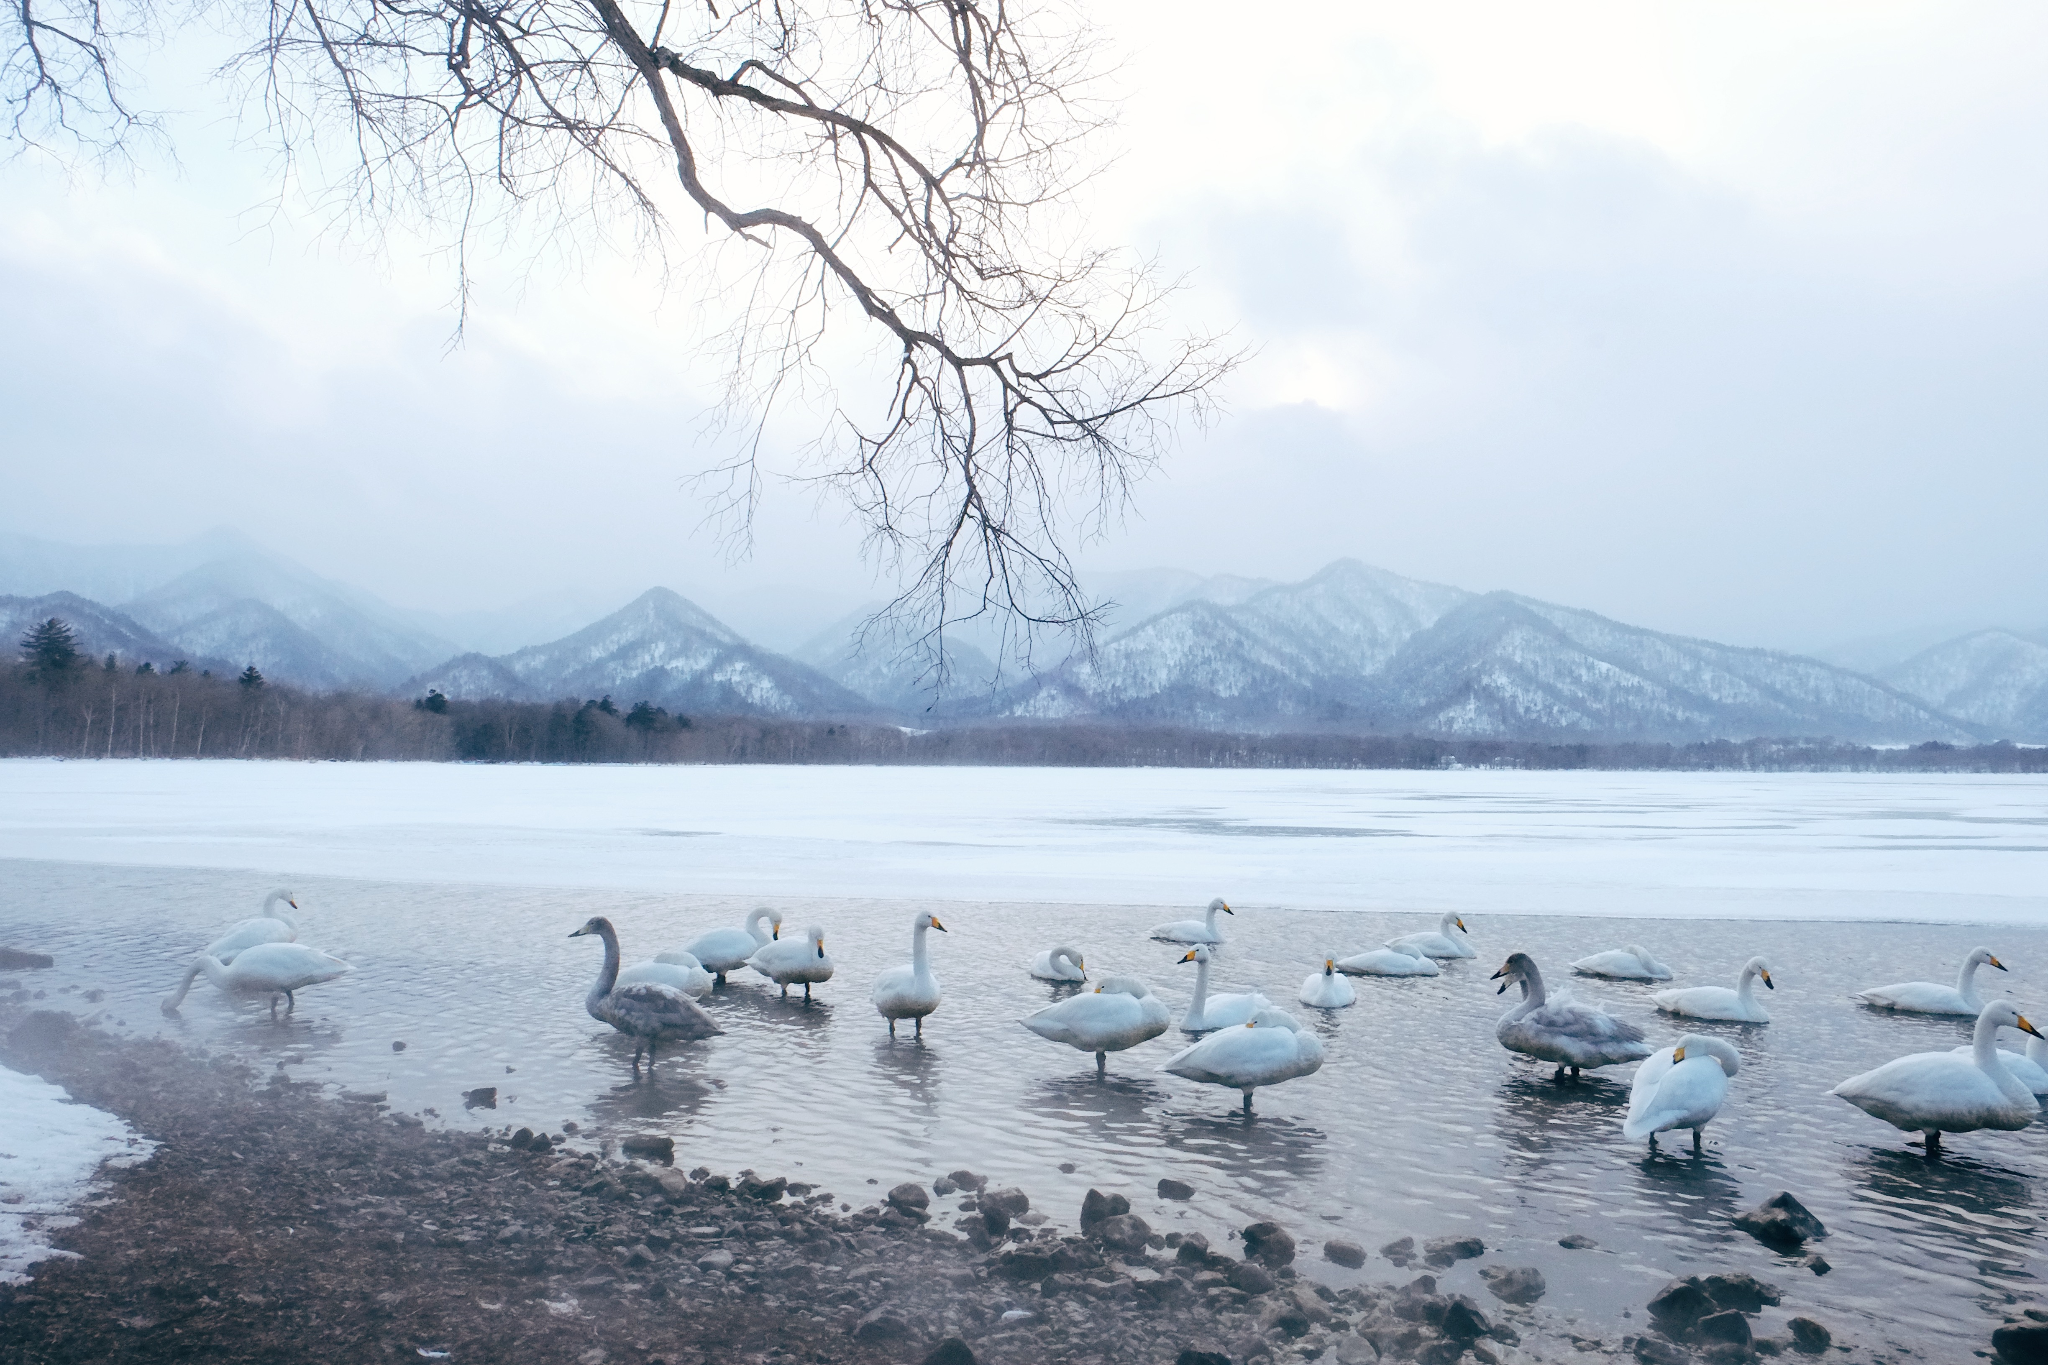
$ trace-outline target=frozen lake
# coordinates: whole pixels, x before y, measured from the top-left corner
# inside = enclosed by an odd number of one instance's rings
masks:
[[[1540,1263],[1561,1306],[1610,1339],[1668,1274],[1746,1268],[1785,1287],[1787,1305],[1870,1344],[1981,1345],[2007,1305],[2038,1303],[2048,1127],[1952,1139],[1952,1158],[1931,1168],[1894,1131],[1824,1094],[1835,1081],[1893,1056],[1961,1042],[1960,1024],[1879,1016],[1849,1002],[1853,988],[1910,977],[1948,978],[1971,946],[1990,944],[2013,969],[1984,983],[2048,1013],[2048,784],[2008,779],[1477,773],[1255,773],[922,769],[571,769],[313,765],[0,763],[0,938],[56,953],[58,968],[18,977],[57,1004],[391,1102],[432,1122],[673,1133],[681,1162],[807,1178],[860,1205],[893,1183],[967,1165],[1022,1188],[1064,1224],[1090,1185],[1123,1191],[1155,1226],[1221,1233],[1258,1217],[1363,1243],[1476,1231],[1499,1263]],[[1628,1068],[1567,1089],[1497,1046],[1491,1025],[1505,1004],[1485,979],[1510,949],[1531,951],[1557,981],[1571,956],[1644,940],[1689,983],[1723,981],[1751,952],[1766,954],[1778,979],[1769,1027],[1721,1026],[1746,1063],[1706,1156],[1650,1159],[1618,1135]],[[1144,974],[1179,1014],[1193,979],[1145,930],[1222,892],[1237,908],[1217,987],[1257,986],[1321,1032],[1329,1059],[1318,1075],[1260,1092],[1256,1121],[1235,1117],[1236,1096],[1159,1074],[1175,1035],[1117,1056],[1103,1085],[1085,1056],[1034,1038],[1014,1022],[1055,995],[1023,970],[1035,950],[1071,940],[1096,968]],[[745,978],[708,1003],[726,1035],[676,1052],[653,1085],[631,1084],[623,1041],[581,1012],[599,949],[566,933],[595,912],[617,921],[632,961],[762,904],[824,927],[840,972],[809,1009]],[[157,1013],[186,955],[284,881],[300,892],[302,937],[357,964],[354,975],[308,991],[286,1025],[199,988],[175,1021]],[[1429,921],[1440,905],[1467,913],[1480,957],[1423,982],[1359,981],[1359,1004],[1323,1015],[1294,1004],[1295,989],[1324,951],[1348,953]],[[953,932],[932,939],[947,998],[923,1042],[891,1041],[865,998],[875,972],[908,958],[908,921],[919,907],[937,910]],[[1823,1279],[1729,1228],[1730,1213],[1790,1188],[1830,1225]],[[1662,1044],[1675,1034],[1635,985],[1578,983]],[[1151,1196],[1162,1174],[1199,1190],[1185,1206]],[[1470,1263],[1445,1275],[1446,1286],[1486,1299]],[[463,1111],[462,1092],[492,1084],[497,1111]],[[1590,1233],[1598,1251],[1560,1252],[1564,1232]],[[1309,1274],[1350,1276],[1307,1256]],[[1815,924],[1830,917],[1920,922]],[[1400,1275],[1376,1257],[1362,1274]]]

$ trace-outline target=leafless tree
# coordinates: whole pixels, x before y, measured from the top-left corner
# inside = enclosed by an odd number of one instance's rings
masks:
[[[1107,119],[1097,42],[1075,12],[1049,0],[228,0],[207,7],[248,29],[224,76],[237,97],[254,101],[290,172],[347,221],[382,224],[396,215],[448,231],[465,281],[485,235],[513,224],[590,235],[633,224],[639,249],[666,262],[699,224],[707,236],[691,272],[714,282],[727,375],[724,452],[710,474],[712,504],[746,526],[764,485],[764,422],[779,412],[817,420],[794,474],[846,499],[904,588],[896,607],[931,628],[993,611],[1029,625],[1088,626],[1093,620],[1069,551],[1117,515],[1180,421],[1201,419],[1232,356],[1214,338],[1177,331],[1164,306],[1172,287],[1149,263],[1089,243],[1082,192]],[[9,0],[15,30],[3,85],[18,145],[116,147],[145,123],[122,97],[120,55],[174,17],[161,0]],[[313,184],[312,166],[347,168]]]

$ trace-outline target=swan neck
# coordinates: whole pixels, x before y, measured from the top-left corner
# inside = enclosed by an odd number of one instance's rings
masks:
[[[1195,991],[1189,1007],[1189,1013],[1199,1018],[1203,1015],[1207,997],[1210,965],[1207,960],[1196,959],[1197,972]]]
[[[1440,933],[1448,940],[1456,926],[1458,916],[1456,912],[1447,912],[1440,921]]]
[[[1995,1072],[2004,1070],[2002,1060],[1998,1055],[1996,1041],[1999,1025],[1987,1014],[1980,1014],[1973,1031],[1972,1051],[1974,1060],[1980,1068]]]
[[[1545,1004],[1547,999],[1545,986],[1539,970],[1531,961],[1522,979],[1526,1003],[1532,1010]]]
[[[1957,993],[1967,1000],[1972,1000],[1976,998],[1974,990],[1974,978],[1981,963],[1973,957],[1964,964],[1959,974],[1956,987]]]
[[[226,990],[228,973],[225,965],[211,955],[201,954],[194,962],[194,971],[203,971],[211,983]],[[188,982],[192,979],[188,972]]]
[[[1753,1006],[1753,984],[1758,971],[1753,965],[1745,967],[1739,979],[1737,990],[1738,998],[1745,1007]]]
[[[597,1006],[614,988],[620,967],[620,951],[616,931],[607,923],[600,925],[599,930],[605,949],[604,958],[596,981],[587,998],[587,1008],[594,1014]]]
[[[174,1009],[181,1005],[187,996],[201,969],[199,962],[195,961],[187,970],[175,994],[168,1002],[168,1007]]]
[[[916,976],[922,977],[928,974],[928,961],[927,944],[928,926],[920,922],[913,929],[913,971]]]
[[[770,942],[770,935],[762,926],[769,918],[769,913],[764,909],[756,909],[748,915],[744,927],[758,947]]]

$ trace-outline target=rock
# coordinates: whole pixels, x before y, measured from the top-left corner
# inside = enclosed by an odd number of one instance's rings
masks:
[[[696,1264],[700,1269],[722,1272],[731,1269],[736,1259],[732,1252],[719,1247],[697,1258]]]
[[[0,970],[25,969],[46,969],[54,966],[54,959],[49,955],[6,947],[0,947]]]
[[[944,1177],[940,1177],[932,1182],[932,1192],[936,1195],[943,1197],[957,1192],[959,1188],[955,1183]]]
[[[1006,1235],[1010,1228],[1011,1222],[1009,1215],[996,1208],[981,1208],[979,1212],[983,1234],[992,1241]]]
[[[1652,1318],[1661,1324],[1687,1332],[1700,1319],[1716,1311],[1716,1306],[1705,1290],[1699,1277],[1692,1276],[1672,1280],[1650,1299],[1647,1306]]]
[[[1455,1365],[1465,1350],[1462,1344],[1448,1340],[1441,1340],[1430,1343],[1422,1348],[1415,1357],[1419,1365]]]
[[[1009,1278],[1028,1281],[1041,1281],[1055,1272],[1056,1266],[1052,1256],[1042,1251],[1020,1248],[1003,1253],[995,1266],[999,1273]]]
[[[1353,1269],[1363,1267],[1366,1252],[1358,1244],[1342,1239],[1327,1240],[1323,1245],[1323,1255],[1326,1260]]]
[[[1547,1290],[1547,1284],[1540,1270],[1534,1267],[1489,1267],[1480,1269],[1480,1276],[1495,1297],[1505,1302],[1517,1304],[1532,1303],[1543,1297]]]
[[[925,1356],[923,1365],[977,1365],[977,1360],[971,1348],[957,1335],[943,1339],[937,1347]]]
[[[1690,1353],[1668,1342],[1649,1336],[1636,1338],[1633,1354],[1640,1365],[1691,1365],[1692,1359]]]
[[[888,1191],[887,1202],[899,1212],[908,1217],[921,1221],[926,1219],[930,1200],[926,1190],[920,1185],[913,1182],[904,1182]]]
[[[1466,1298],[1459,1296],[1452,1299],[1445,1313],[1440,1329],[1447,1338],[1467,1345],[1490,1332],[1490,1324],[1484,1315]]]
[[[947,1174],[945,1179],[958,1188],[978,1192],[985,1187],[987,1179],[965,1169],[960,1169]]]
[[[1198,1232],[1185,1234],[1176,1252],[1176,1259],[1179,1263],[1199,1267],[1208,1265],[1211,1255],[1206,1237]]]
[[[1277,1283],[1269,1271],[1257,1262],[1249,1260],[1235,1263],[1226,1273],[1229,1285],[1247,1294],[1255,1295],[1265,1293],[1275,1289]]]
[[[1111,1216],[1128,1214],[1130,1210],[1128,1199],[1121,1195],[1104,1195],[1101,1191],[1091,1188],[1084,1198],[1080,1214],[1080,1229],[1084,1235],[1091,1233],[1096,1226]]]
[[[1829,1262],[1821,1255],[1816,1253],[1809,1256],[1804,1263],[1816,1276],[1828,1274],[1832,1268]]]
[[[1355,1335],[1346,1335],[1340,1338],[1333,1354],[1338,1365],[1376,1365],[1380,1358],[1380,1352],[1369,1339]]]
[[[481,1087],[463,1092],[463,1101],[465,1110],[477,1108],[486,1108],[495,1110],[497,1106],[497,1087]]]
[[[525,1150],[531,1145],[534,1135],[530,1128],[522,1126],[506,1140],[508,1145],[515,1150]],[[343,1098],[350,1098],[349,1092],[343,1092]]]
[[[1176,1358],[1175,1365],[1233,1365],[1229,1355],[1218,1352],[1198,1350],[1192,1347],[1182,1349]]]
[[[633,1135],[621,1139],[620,1148],[626,1155],[646,1157],[672,1164],[674,1153],[674,1138],[664,1135]]]
[[[1314,1325],[1291,1295],[1276,1297],[1261,1310],[1259,1318],[1260,1331],[1268,1333],[1280,1332],[1291,1338],[1298,1338],[1307,1334]]]
[[[1271,1268],[1291,1263],[1295,1256],[1295,1241],[1278,1223],[1260,1222],[1247,1226],[1242,1232],[1247,1258],[1256,1258]]]
[[[1170,1178],[1161,1178],[1156,1186],[1159,1197],[1170,1200],[1187,1200],[1192,1198],[1195,1192],[1194,1187],[1190,1184]]]
[[[744,1175],[736,1188],[741,1195],[767,1203],[773,1203],[782,1199],[788,1190],[788,1183],[785,1177],[776,1177],[767,1181],[751,1175]],[[891,1197],[893,1203],[894,1195],[893,1190]]]
[[[1306,1286],[1298,1286],[1289,1291],[1289,1295],[1303,1314],[1313,1323],[1319,1325],[1327,1325],[1333,1320],[1333,1314],[1314,1290]]]
[[[1781,1301],[1780,1292],[1773,1286],[1745,1272],[1708,1275],[1703,1282],[1703,1288],[1718,1308],[1756,1314],[1765,1306],[1777,1306]]]
[[[394,1040],[391,1045],[391,1050],[395,1053],[399,1053],[405,1051],[407,1047],[406,1041],[398,1040]]]
[[[1992,1345],[1998,1359],[2008,1365],[2048,1365],[2048,1326],[2037,1322],[2008,1323],[1992,1333]],[[1815,1322],[1814,1327],[1820,1331],[1823,1344],[1819,1349],[1825,1349],[1826,1330]]]
[[[1124,1253],[1140,1253],[1146,1249],[1151,1236],[1151,1230],[1142,1217],[1127,1212],[1111,1215],[1096,1226],[1095,1235],[1107,1248]]]
[[[1795,1249],[1805,1241],[1826,1237],[1825,1226],[1788,1192],[1780,1192],[1756,1207],[1736,1217],[1733,1223],[1766,1244],[1782,1250]]]
[[[1693,1335],[1702,1342],[1729,1343],[1748,1349],[1752,1343],[1752,1333],[1747,1317],[1738,1310],[1724,1310],[1707,1315],[1699,1319],[1693,1328]]]
[[[1832,1343],[1831,1333],[1826,1327],[1813,1319],[1801,1316],[1790,1319],[1787,1325],[1792,1335],[1793,1348],[1803,1354],[1816,1355],[1824,1353]],[[1996,1342],[1994,1332],[1994,1347]]]
[[[1557,1245],[1566,1249],[1594,1249],[1599,1245],[1595,1240],[1582,1234],[1573,1233],[1559,1239]]]
[[[1424,1258],[1427,1263],[1438,1268],[1447,1267],[1461,1260],[1479,1257],[1485,1253],[1485,1246],[1482,1240],[1476,1237],[1447,1237],[1432,1239],[1424,1244]]]
[[[1010,1187],[1000,1190],[984,1193],[980,1196],[979,1205],[983,1210],[994,1209],[1015,1220],[1030,1210],[1030,1199],[1021,1189]]]
[[[13,1028],[9,1036],[10,1045],[17,1050],[29,1053],[55,1051],[65,1046],[77,1030],[77,1022],[69,1012],[38,1010],[32,1012]]]
[[[887,1306],[879,1306],[861,1317],[851,1333],[856,1341],[873,1344],[903,1341],[911,1335],[911,1328],[906,1321]]]
[[[1396,1265],[1405,1268],[1415,1260],[1415,1242],[1412,1235],[1386,1244],[1380,1249],[1381,1254]]]

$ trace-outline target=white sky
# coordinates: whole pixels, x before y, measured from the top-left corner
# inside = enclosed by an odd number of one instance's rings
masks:
[[[1474,589],[1509,588],[1665,629],[1798,649],[1923,624],[2048,624],[2043,362],[2048,359],[2048,10],[2024,4],[1332,4],[1289,7],[1283,28],[1235,5],[1116,0],[1092,11],[1127,59],[1123,157],[1095,207],[1098,230],[1190,273],[1189,318],[1228,326],[1259,355],[1231,386],[1227,420],[1186,438],[1123,529],[1087,554],[1103,570],[1163,565],[1292,578],[1342,555]],[[265,161],[238,149],[208,90],[166,76],[148,94],[173,109],[176,152],[112,181],[20,160],[0,165],[1,522],[63,540],[177,539],[222,522],[409,606],[491,606],[563,586],[621,597],[659,580],[715,606],[794,587],[847,606],[870,594],[852,529],[794,489],[771,495],[750,560],[730,565],[689,486],[705,390],[681,343],[687,305],[638,260],[601,250],[570,262],[489,261],[465,346],[449,353],[448,271],[402,236],[376,247],[318,234],[315,215],[265,213]]]

